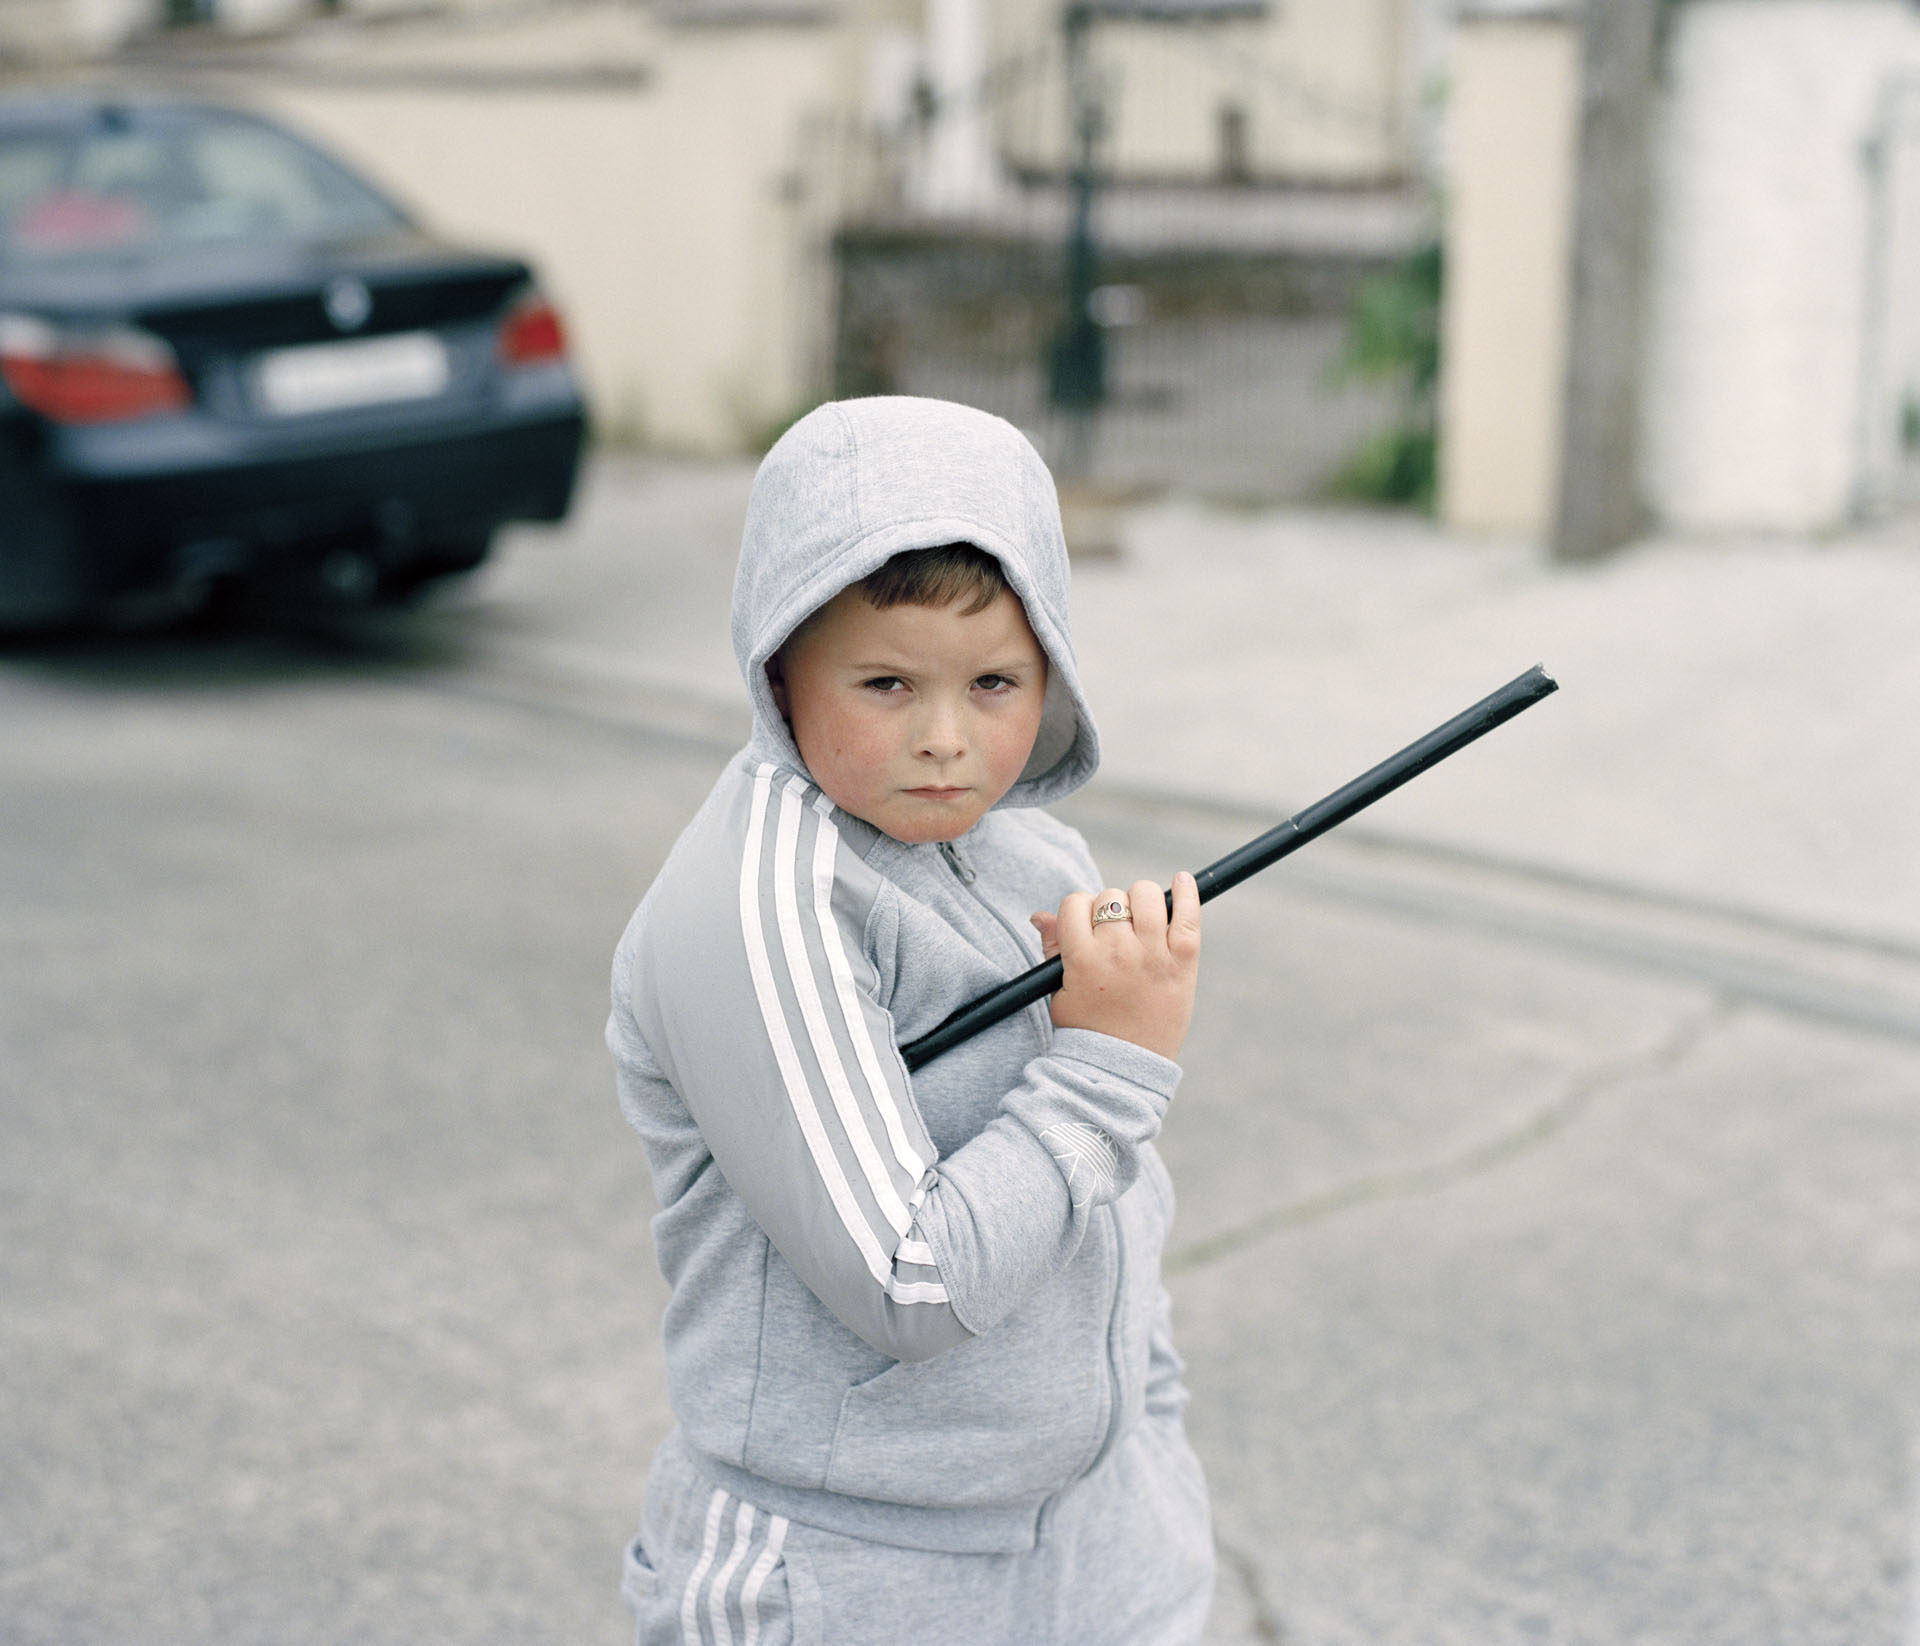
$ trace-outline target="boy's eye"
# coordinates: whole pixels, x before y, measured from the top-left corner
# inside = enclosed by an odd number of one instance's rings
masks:
[[[994,691],[1017,687],[1018,681],[1013,677],[1002,674],[988,674],[976,678],[975,685],[983,690]]]
[[[898,676],[878,676],[861,681],[862,688],[879,692],[891,692],[903,687],[904,683]]]

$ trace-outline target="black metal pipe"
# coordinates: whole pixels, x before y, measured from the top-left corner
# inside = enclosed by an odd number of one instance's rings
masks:
[[[1208,901],[1311,841],[1557,690],[1557,683],[1538,665],[1334,792],[1195,874],[1201,902]],[[900,1049],[909,1070],[917,1070],[937,1056],[1059,989],[1063,978],[1063,964],[1057,956],[962,1006],[936,1027]]]

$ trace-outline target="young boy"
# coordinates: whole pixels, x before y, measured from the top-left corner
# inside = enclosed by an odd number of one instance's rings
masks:
[[[1172,919],[1152,882],[1105,892],[1081,837],[1036,808],[1085,784],[1099,753],[1068,638],[1066,555],[1051,477],[1025,438],[1000,419],[946,402],[879,397],[821,407],[794,426],[766,457],[753,487],[733,601],[733,639],[754,706],[755,730],[675,847],[618,946],[609,1032],[624,1110],[646,1144],[661,1209],[652,1228],[672,1295],[663,1324],[669,1394],[679,1424],[656,1455],[624,1585],[643,1646],[1073,1643],[1165,1646],[1199,1639],[1210,1595],[1213,1559],[1204,1482],[1181,1427],[1184,1399],[1158,1268],[1173,1192],[1152,1144],[1175,1083],[1197,975],[1200,909],[1191,875],[1176,879]],[[1058,950],[1064,989],[909,1075],[897,1050],[974,996]]]

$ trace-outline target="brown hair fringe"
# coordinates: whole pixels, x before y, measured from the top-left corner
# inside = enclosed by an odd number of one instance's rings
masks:
[[[967,542],[954,543],[896,554],[860,582],[861,595],[875,608],[884,609],[899,605],[942,607],[966,599],[961,615],[974,615],[985,609],[1009,586],[997,558]]]

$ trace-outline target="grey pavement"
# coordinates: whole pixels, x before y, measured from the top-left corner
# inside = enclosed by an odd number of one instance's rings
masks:
[[[1920,549],[1893,529],[1833,543],[1652,544],[1579,572],[1392,516],[1220,512],[1175,498],[1130,513],[1119,557],[1076,567],[1077,628],[1109,767],[1071,812],[1117,878],[1205,861],[1540,659],[1565,690],[1351,825],[1209,908],[1202,1001],[1164,1141],[1182,1206],[1168,1268],[1223,1557],[1212,1642],[1916,1642],[1920,1486],[1920,901],[1912,855]],[[0,1261],[9,1306],[0,1333],[0,1638],[25,1642],[617,1641],[614,1556],[663,1425],[644,1168],[614,1109],[598,1031],[612,938],[742,722],[723,616],[748,468],[602,461],[569,528],[515,533],[495,566],[415,615],[321,638],[13,650],[0,655]]]
[[[617,1546],[638,1515],[640,1464],[665,1424],[653,1323],[665,1294],[647,1250],[647,1177],[610,1095],[603,1047],[607,956],[636,894],[718,767],[711,752],[554,721],[540,710],[418,688],[357,649],[245,643],[30,651],[0,671],[0,1104],[7,1130],[0,1156],[0,1638],[12,1644],[332,1646],[341,1642],[612,1642],[621,1638]]]

